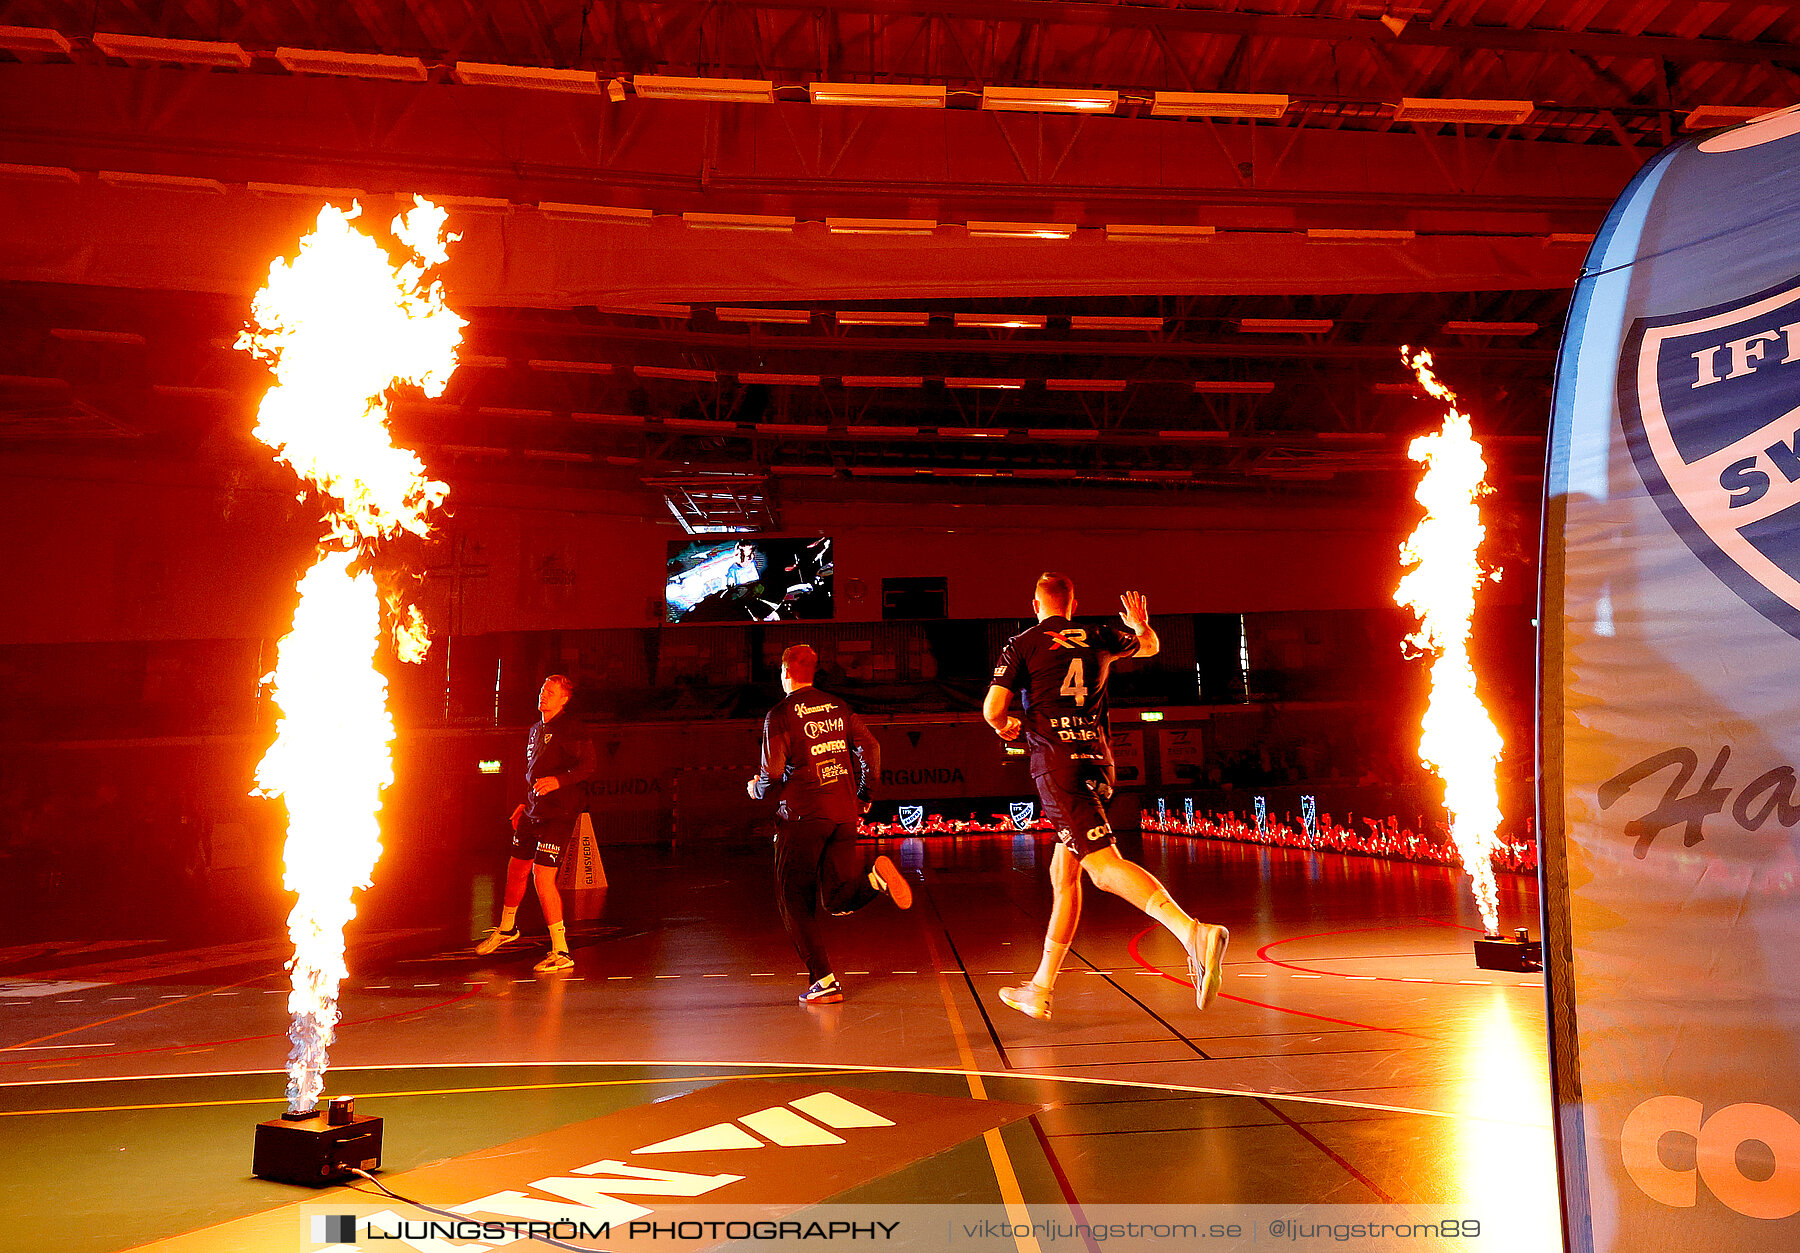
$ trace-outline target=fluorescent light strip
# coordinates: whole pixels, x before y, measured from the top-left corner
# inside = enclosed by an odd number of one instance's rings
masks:
[[[754,231],[790,231],[796,223],[792,216],[778,215],[728,214],[687,212],[681,215],[683,221],[690,226],[699,229]]]
[[[816,105],[903,108],[945,108],[948,90],[942,85],[918,84],[868,84],[815,82],[808,84],[809,100]]]
[[[990,87],[982,90],[982,109],[1004,111],[1091,113],[1110,113],[1117,110],[1119,97],[1117,91],[1014,87]]]
[[[838,325],[845,326],[924,327],[929,323],[930,313],[926,311],[839,311],[834,315]]]
[[[1018,390],[1023,388],[1025,380],[1020,378],[972,377],[946,377],[943,381],[946,388],[959,389],[981,389]]]
[[[710,370],[642,365],[632,366],[633,372],[641,378],[702,382],[717,382],[717,372]]]
[[[923,387],[924,381],[923,376],[853,376],[847,375],[839,377],[841,385],[846,388],[900,388],[913,389]]]
[[[1394,120],[1430,123],[1461,123],[1499,125],[1516,125],[1524,123],[1536,109],[1535,102],[1527,100],[1506,100],[1427,98],[1403,98],[1395,108]]]
[[[14,53],[71,55],[71,45],[68,39],[59,32],[52,29],[14,26],[0,26],[0,48]]]
[[[539,212],[554,220],[579,221],[601,221],[619,224],[649,226],[655,211],[648,209],[552,202],[541,202],[536,206]]]
[[[1687,113],[1683,121],[1683,129],[1691,131],[1715,129],[1747,122],[1783,106],[1732,106],[1708,104],[1698,106]]]
[[[614,373],[614,367],[611,363],[601,362],[573,361],[550,359],[530,359],[526,363],[528,369],[541,372],[598,375],[610,375]]]
[[[224,68],[248,68],[252,63],[252,56],[238,43],[171,39],[98,32],[91,37],[92,44],[106,55],[134,65],[157,64],[178,64]]]
[[[248,182],[245,189],[253,194],[271,196],[289,196],[330,201],[360,201],[370,198],[370,193],[362,189],[343,187],[331,187],[260,182]]]
[[[940,225],[935,219],[837,218],[829,217],[824,220],[828,230],[833,233],[854,234],[928,235]]]
[[[1237,320],[1238,330],[1244,333],[1274,333],[1319,334],[1327,333],[1334,327],[1334,321],[1329,319],[1242,318]]]
[[[635,94],[641,98],[652,99],[736,103],[774,103],[774,84],[768,80],[684,77],[657,75],[634,75],[631,80]]]
[[[1150,116],[1155,117],[1202,117],[1236,119],[1278,119],[1285,115],[1290,105],[1290,98],[1284,94],[1254,94],[1157,91],[1154,95]]]
[[[80,183],[80,176],[74,170],[64,167],[54,167],[20,164],[0,163],[0,178],[5,178],[30,181]]]
[[[1445,334],[1465,335],[1527,336],[1536,332],[1539,328],[1539,324],[1532,322],[1506,322],[1452,321],[1444,324],[1443,329]]]
[[[77,342],[126,346],[143,346],[147,343],[143,334],[132,332],[96,330],[84,328],[51,328],[48,333],[54,338],[68,342]]]
[[[780,309],[719,307],[714,310],[717,319],[723,322],[792,324],[808,324],[813,314],[808,309]]]
[[[1211,239],[1218,231],[1212,226],[1167,224],[1107,224],[1104,229],[1108,241],[1142,242],[1203,241]]]
[[[1191,387],[1195,393],[1206,394],[1268,394],[1273,392],[1275,386],[1274,382],[1264,381],[1196,380]]]
[[[682,319],[691,317],[691,307],[685,304],[680,304],[613,302],[615,303],[598,303],[593,306],[598,312],[635,316]]]
[[[1072,223],[1037,223],[998,221],[969,221],[965,225],[970,235],[995,238],[1069,239],[1078,227]]]
[[[712,433],[731,432],[737,430],[737,424],[729,421],[678,418],[664,418],[661,425],[668,429]]]
[[[441,207],[458,210],[465,213],[490,215],[509,213],[514,206],[506,198],[454,195],[429,193],[426,198]]]
[[[1045,379],[1045,386],[1048,391],[1059,392],[1121,392],[1127,388],[1128,380],[1088,379],[1071,379]]]
[[[417,57],[398,56],[280,47],[274,53],[278,63],[291,72],[394,81],[425,82],[429,75],[423,62]]]
[[[818,386],[821,382],[821,375],[740,372],[737,377],[740,383],[747,384],[805,386]],[[758,429],[763,429],[763,424],[759,424]],[[817,430],[821,432],[826,428],[821,427]]]
[[[1156,432],[1159,438],[1167,440],[1196,441],[1221,441],[1230,438],[1230,432],[1219,430],[1163,430]]]
[[[1160,317],[1135,317],[1084,315],[1070,315],[1070,329],[1081,330],[1131,331],[1161,331],[1167,320]]]
[[[941,437],[963,438],[993,440],[1006,438],[1011,432],[1006,428],[970,428],[938,427],[937,434]]]
[[[920,429],[915,426],[850,425],[845,428],[846,434],[856,438],[887,438],[896,436],[913,437],[920,433]]]
[[[1045,315],[1017,315],[974,313],[955,313],[953,317],[953,325],[960,328],[1023,329],[1043,329],[1047,323]]]
[[[1365,243],[1394,243],[1410,241],[1416,237],[1416,232],[1409,229],[1312,228],[1308,228],[1306,234],[1310,242],[1350,244]]]
[[[605,93],[596,71],[458,61],[453,68],[452,77],[455,82],[465,85],[507,87],[581,94],[600,95]]]
[[[114,186],[189,191],[223,195],[226,189],[224,184],[216,180],[207,178],[135,172],[101,170],[96,176],[100,182]]]

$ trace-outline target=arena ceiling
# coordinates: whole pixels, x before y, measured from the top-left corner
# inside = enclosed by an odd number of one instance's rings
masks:
[[[260,274],[326,196],[358,198],[385,217],[397,197],[419,191],[450,203],[466,233],[456,293],[471,317],[469,361],[444,399],[404,406],[401,423],[472,474],[644,484],[676,494],[772,499],[784,481],[971,477],[1388,492],[1405,469],[1404,439],[1432,416],[1410,393],[1397,345],[1430,344],[1470,401],[1506,479],[1528,491],[1540,465],[1551,369],[1570,284],[1608,205],[1644,161],[1685,132],[1794,102],[1800,82],[1800,14],[1787,4],[1525,0],[1135,4],[1046,0],[446,0],[261,3],[0,2],[0,437],[10,446],[216,457],[260,391],[260,372],[228,347]]]

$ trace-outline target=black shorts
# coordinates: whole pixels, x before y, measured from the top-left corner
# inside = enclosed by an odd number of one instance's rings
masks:
[[[1084,763],[1061,763],[1034,778],[1046,818],[1053,824],[1059,841],[1079,859],[1098,849],[1113,846],[1117,843],[1105,810],[1105,801],[1111,798],[1112,788],[1101,767]]]
[[[511,839],[511,857],[518,860],[530,860],[539,865],[554,868],[559,867],[563,852],[573,838],[576,824],[574,819],[535,823],[523,820]]]

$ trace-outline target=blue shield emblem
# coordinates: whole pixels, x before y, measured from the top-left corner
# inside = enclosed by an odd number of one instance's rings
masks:
[[[1035,818],[1036,808],[1035,802],[1027,801],[1014,801],[1009,803],[1009,814],[1015,830],[1026,830]]]
[[[907,805],[903,804],[897,807],[898,820],[903,829],[909,832],[916,832],[920,830],[924,821],[924,805]]]
[[[1800,638],[1800,282],[1799,278],[1736,302],[1679,315],[1640,320],[1631,327],[1620,362],[1619,396],[1622,424],[1637,470],[1668,521],[1690,548],[1734,593],[1787,632]]]

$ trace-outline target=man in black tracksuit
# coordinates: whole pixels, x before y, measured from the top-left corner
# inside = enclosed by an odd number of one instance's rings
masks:
[[[748,781],[748,795],[761,801],[779,784],[775,861],[779,915],[807,968],[811,986],[798,999],[809,1004],[841,1002],[843,994],[825,952],[818,916],[821,899],[827,911],[840,915],[856,911],[885,891],[902,910],[911,906],[911,887],[885,854],[865,868],[857,842],[857,820],[868,804],[869,785],[879,772],[879,745],[864,723],[847,705],[811,686],[817,668],[817,653],[802,643],[784,650],[781,679],[787,697],[766,716],[759,774]]]
[[[570,970],[574,964],[568,950],[564,917],[556,879],[564,850],[572,840],[586,799],[579,785],[595,776],[596,760],[591,741],[572,716],[564,715],[573,691],[573,681],[559,674],[546,679],[539,693],[540,720],[529,734],[526,775],[527,797],[511,814],[513,833],[501,921],[477,947],[476,953],[485,955],[518,938],[516,915],[529,881],[535,884],[550,936],[549,952],[533,969],[542,973]]]

